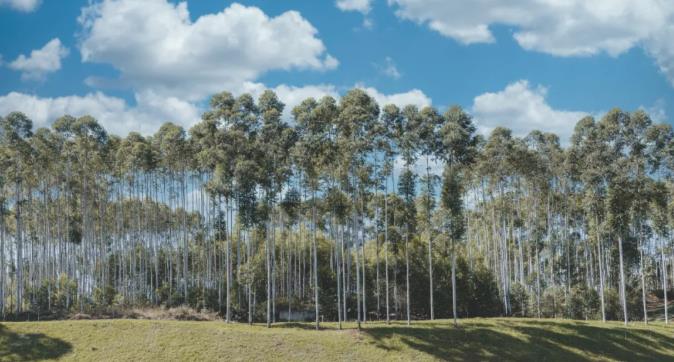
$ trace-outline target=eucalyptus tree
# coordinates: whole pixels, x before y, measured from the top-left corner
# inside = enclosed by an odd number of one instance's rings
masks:
[[[608,187],[607,198],[607,223],[613,234],[617,236],[618,240],[619,258],[619,271],[620,279],[619,283],[621,301],[624,318],[624,324],[628,324],[627,299],[625,285],[625,273],[623,245],[623,240],[628,234],[629,216],[630,204],[633,200],[633,196],[630,189],[628,181],[623,177],[617,175]]]
[[[667,263],[668,259],[665,255],[667,249],[668,239],[670,235],[668,226],[670,222],[670,218],[671,214],[669,208],[670,190],[667,183],[662,181],[656,181],[649,184],[651,197],[649,201],[650,214],[652,215],[653,228],[658,242],[655,249],[659,251],[659,255],[654,256],[660,263],[661,286],[663,291],[663,308],[665,324],[669,324],[668,307],[668,272]]]
[[[415,233],[416,227],[416,208],[414,204],[414,198],[416,195],[416,175],[411,169],[418,157],[419,145],[419,138],[420,133],[418,131],[421,120],[417,106],[408,105],[401,111],[401,117],[397,118],[398,123],[394,125],[394,138],[401,157],[404,163],[404,169],[399,176],[398,191],[404,200],[405,206],[405,213],[403,217],[405,225],[406,293],[407,323],[411,323],[410,307],[411,303],[409,273],[409,239],[410,235]]]
[[[480,156],[477,172],[487,178],[488,186],[487,190],[482,190],[484,198],[488,194],[491,205],[489,211],[491,231],[491,241],[494,245],[493,252],[489,259],[497,266],[496,274],[499,278],[501,295],[505,314],[510,312],[510,295],[507,265],[507,247],[505,226],[506,218],[504,214],[506,203],[506,184],[513,170],[515,143],[509,130],[502,128],[496,128],[491,133]],[[496,213],[498,203],[500,213],[498,219]],[[498,196],[493,195],[495,190]]]
[[[414,130],[417,134],[416,136],[419,142],[419,153],[425,158],[426,174],[424,179],[425,189],[423,199],[423,203],[426,215],[425,220],[428,242],[427,242],[429,282],[429,301],[430,319],[434,320],[435,316],[434,311],[433,263],[433,248],[432,244],[433,238],[433,231],[431,225],[431,216],[434,206],[435,195],[434,194],[434,186],[436,175],[431,176],[430,158],[437,155],[440,142],[438,128],[444,121],[443,117],[432,107],[428,106],[422,109],[418,116],[418,120]],[[411,118],[416,120],[416,117]]]
[[[381,227],[384,226],[384,248],[387,248],[387,206],[384,204],[384,217],[382,225],[382,209],[379,192],[382,191],[385,204],[387,200],[388,186],[388,179],[392,172],[393,166],[391,158],[392,148],[390,133],[388,127],[390,123],[390,115],[387,111],[388,105],[382,111],[379,118],[373,123],[368,136],[371,140],[374,164],[372,168],[372,179],[374,191],[373,203],[373,207],[375,250],[375,266],[376,270],[375,279],[375,292],[377,300],[377,317],[381,319],[381,294],[380,271],[380,243]],[[388,110],[394,112],[397,107],[391,106],[395,108]],[[386,286],[388,296],[388,280]],[[388,263],[386,259],[386,268],[388,269]]]
[[[296,133],[281,118],[285,106],[272,91],[265,91],[258,100],[258,109],[262,119],[262,123],[259,135],[257,148],[264,151],[260,158],[262,162],[261,170],[265,173],[261,179],[261,186],[265,190],[267,211],[272,214],[266,216],[270,219],[270,225],[267,229],[268,231],[266,247],[267,273],[267,321],[268,327],[272,320],[271,316],[276,314],[275,301],[276,260],[275,229],[276,222],[274,212],[277,198],[291,173],[289,152],[296,141]]]
[[[33,151],[28,139],[32,136],[32,122],[25,114],[18,112],[12,112],[4,118],[0,119],[0,129],[2,129],[0,142],[3,146],[4,152],[10,166],[6,171],[8,179],[13,180],[15,193],[14,198],[15,209],[16,251],[16,314],[22,312],[24,280],[23,275],[24,268],[23,261],[23,240],[22,207],[25,202],[23,194],[23,184],[26,178],[29,177],[28,173],[32,171],[31,162]]]
[[[5,263],[5,244],[6,222],[6,217],[8,216],[9,212],[7,205],[8,198],[5,193],[5,188],[7,181],[7,174],[4,172],[11,167],[10,159],[7,147],[4,141],[0,144],[0,169],[4,170],[0,174],[0,313],[5,320],[5,306],[6,276],[7,266]],[[4,129],[0,127],[0,136],[4,140]],[[4,117],[0,116],[0,124],[4,124]]]
[[[222,125],[223,119],[230,118],[233,99],[229,93],[213,95],[210,101],[211,109],[202,115],[202,121],[192,127],[189,131],[194,157],[199,169],[207,174],[207,181],[204,186],[210,197],[210,207],[214,209],[215,218],[212,222],[214,248],[218,288],[218,307],[222,309],[222,294],[221,281],[222,270],[218,270],[222,263],[217,263],[218,256],[222,259],[221,248],[217,246],[226,238],[226,249],[228,253],[231,241],[227,234],[228,230],[231,226],[227,222],[227,218],[221,204],[223,196],[228,201],[232,196],[232,171],[231,164],[226,162],[228,154],[225,149],[225,132]],[[229,261],[226,259],[226,300],[225,319],[228,324],[231,320],[231,276],[229,272]],[[223,97],[231,102],[220,102]]]
[[[181,224],[181,228],[178,239],[182,245],[182,260],[181,283],[176,287],[182,287],[184,301],[187,301],[188,296],[189,278],[189,236],[187,230],[187,223],[185,210],[187,210],[187,178],[188,164],[186,158],[188,150],[185,132],[183,128],[172,123],[164,123],[153,137],[153,141],[161,156],[161,160],[159,164],[163,172],[168,176],[171,188],[172,192],[177,186],[178,190],[171,193],[170,201],[170,205],[182,209],[182,220],[174,220]],[[178,185],[176,185],[176,179],[178,179]],[[179,198],[179,202],[173,201]],[[175,193],[177,197],[172,197]],[[177,250],[180,247],[176,245]]]
[[[632,227],[636,236],[639,253],[639,271],[641,282],[643,315],[644,323],[648,323],[646,296],[646,278],[644,268],[646,233],[648,213],[648,206],[650,197],[648,184],[651,179],[647,175],[656,172],[659,167],[661,149],[666,146],[667,141],[666,129],[662,129],[653,125],[649,116],[644,111],[640,110],[628,115],[623,137],[627,151],[628,162],[630,166],[633,191],[636,196],[631,208]]]
[[[159,289],[159,259],[157,247],[154,243],[154,238],[151,234],[149,223],[149,217],[144,210],[151,206],[150,200],[151,194],[148,178],[155,170],[159,156],[148,139],[137,133],[132,132],[124,139],[120,143],[116,153],[116,162],[122,177],[127,179],[131,194],[140,200],[133,209],[128,211],[136,214],[135,229],[132,233],[134,241],[134,250],[140,246],[140,250],[149,249],[152,254],[152,264],[155,285],[150,287],[152,299],[156,304],[157,300],[155,291]],[[134,283],[138,288],[145,289],[146,280],[145,275],[140,275]],[[143,268],[143,252],[139,257],[138,264]],[[135,254],[131,262],[132,267],[136,265]],[[144,294],[134,289],[133,294]],[[122,217],[125,210],[121,210]]]
[[[571,140],[572,144],[569,155],[571,164],[575,165],[576,174],[583,186],[583,203],[588,222],[588,236],[593,239],[596,245],[599,274],[599,290],[602,320],[606,320],[605,286],[607,273],[604,261],[606,252],[604,242],[604,232],[603,228],[606,209],[604,205],[606,198],[606,187],[613,171],[609,166],[615,161],[615,154],[610,152],[609,145],[603,141],[602,127],[591,117],[585,117],[577,123]]]
[[[320,189],[320,179],[329,156],[326,147],[332,119],[322,116],[318,109],[324,107],[334,108],[334,99],[327,97],[322,99],[320,104],[312,98],[307,99],[293,109],[293,116],[297,123],[297,141],[293,147],[294,161],[299,167],[304,185],[311,193],[311,231],[312,259],[315,317],[315,328],[319,329],[319,319],[320,307],[319,302],[318,265],[317,224],[317,196]]]
[[[360,220],[358,220],[358,205],[365,205],[365,190],[366,186],[362,180],[366,177],[358,177],[359,173],[364,176],[364,166],[371,151],[372,144],[367,136],[372,134],[372,130],[375,125],[379,115],[379,107],[375,100],[362,89],[353,89],[348,92],[339,101],[339,115],[337,121],[337,143],[345,163],[344,170],[351,176],[349,185],[352,195],[352,204],[353,230],[352,234],[353,244],[356,248],[357,304],[357,320],[360,327],[361,315],[361,286],[359,266],[358,245],[364,251],[363,244],[365,240],[363,215],[361,210]],[[363,316],[368,312],[363,310]],[[360,240],[355,239],[360,235]]]
[[[384,179],[384,246],[385,268],[385,281],[386,321],[388,325],[390,322],[390,302],[389,298],[390,294],[389,280],[389,251],[390,247],[389,242],[389,206],[388,199],[389,195],[388,180],[389,175],[393,180],[394,174],[394,162],[396,154],[396,137],[401,131],[400,126],[402,122],[400,109],[396,105],[390,104],[383,107],[382,120],[386,131],[383,138],[384,153],[385,157],[384,166],[382,170],[382,175]],[[395,182],[393,181],[393,186],[395,189]]]
[[[256,233],[250,233],[251,229],[265,222],[264,215],[264,207],[258,207],[259,198],[257,190],[263,175],[262,163],[260,159],[262,152],[256,146],[261,125],[258,108],[250,94],[241,94],[232,105],[232,116],[227,125],[226,141],[229,145],[230,152],[227,153],[233,156],[234,194],[236,199],[237,219],[244,231],[244,237],[246,241],[246,260],[249,266],[253,265],[255,260],[254,255],[256,251]],[[247,280],[248,288],[248,301],[249,323],[252,323],[252,314],[255,308],[256,300],[254,280]],[[227,262],[227,273],[231,275],[231,262]],[[242,247],[240,237],[238,250]]]
[[[478,139],[475,135],[476,129],[470,116],[459,107],[455,105],[445,112],[442,126],[439,132],[439,139],[436,151],[438,158],[443,161],[445,165],[444,178],[441,198],[443,207],[448,213],[449,228],[448,232],[451,244],[452,312],[455,326],[457,322],[456,295],[456,253],[455,242],[461,240],[465,233],[465,222],[463,214],[463,195],[465,188],[464,181],[461,174],[463,170],[472,166],[476,156]]]

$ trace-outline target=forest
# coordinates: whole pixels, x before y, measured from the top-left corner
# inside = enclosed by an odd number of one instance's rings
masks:
[[[647,322],[652,299],[659,301],[665,321],[674,271],[671,235],[674,224],[674,134],[670,125],[654,123],[646,112],[613,109],[597,120],[588,116],[577,122],[570,140],[536,130],[521,138],[506,128],[496,128],[483,137],[469,114],[456,105],[443,113],[432,107],[380,105],[362,89],[352,89],[340,98],[306,99],[284,116],[284,105],[271,90],[255,97],[224,92],[213,96],[201,121],[188,130],[167,122],[151,137],[132,132],[125,137],[110,134],[91,116],[62,116],[48,128],[35,129],[30,118],[16,111],[0,118],[0,309],[3,319],[65,318],[73,313],[101,313],[143,306],[184,306],[217,312],[225,321],[277,323],[297,314],[311,319],[318,328],[322,321],[406,321],[483,316],[514,316]]]

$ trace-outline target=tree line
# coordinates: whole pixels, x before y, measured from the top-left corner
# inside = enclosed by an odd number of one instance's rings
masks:
[[[92,116],[58,118],[50,128],[34,129],[30,118],[16,111],[0,118],[0,308],[3,318],[50,316],[138,306],[185,305],[218,311],[226,321],[265,321],[269,325],[297,313],[311,314],[317,328],[322,320],[344,321],[436,319],[469,316],[519,316],[648,321],[648,300],[668,301],[669,280],[674,278],[671,228],[674,223],[673,203],[674,135],[669,125],[654,123],[644,111],[626,112],[615,108],[598,120],[587,116],[577,123],[568,146],[563,147],[557,135],[536,131],[519,138],[505,128],[495,128],[487,138],[477,134],[471,116],[455,105],[443,113],[432,107],[380,105],[363,90],[353,89],[340,98],[307,99],[293,109],[291,121],[283,120],[284,105],[272,91],[266,91],[256,99],[247,94],[236,97],[227,91],[213,96],[200,122],[188,130],[167,122],[151,137],[132,132],[124,138],[109,134]]]

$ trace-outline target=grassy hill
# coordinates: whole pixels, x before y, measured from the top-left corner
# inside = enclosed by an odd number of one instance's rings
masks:
[[[141,360],[306,360],[451,360],[640,360],[674,361],[674,326],[666,326],[660,322],[646,326],[636,322],[626,327],[616,321],[607,323],[578,321],[518,319],[473,319],[461,320],[459,328],[453,328],[448,320],[415,322],[410,328],[399,322],[388,326],[382,323],[367,323],[359,333],[353,324],[344,325],[347,329],[338,331],[335,324],[324,324],[324,330],[314,331],[312,325],[303,323],[279,324],[270,329],[262,325],[228,324],[220,322],[159,321],[153,320],[99,320],[0,323],[0,360],[39,360],[43,359],[136,361]]]

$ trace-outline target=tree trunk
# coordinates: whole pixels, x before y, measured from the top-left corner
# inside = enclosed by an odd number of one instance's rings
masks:
[[[409,257],[409,226],[406,226],[405,244],[406,244],[405,250],[406,256],[406,301],[407,321],[407,325],[411,325],[410,302],[410,280]]]
[[[17,315],[21,313],[22,309],[23,273],[23,239],[22,234],[23,228],[22,224],[21,191],[21,183],[18,179],[15,186],[16,198],[16,233],[17,237],[16,242],[17,248],[16,257],[17,261],[16,282],[16,311]]]
[[[430,157],[426,156],[426,163],[427,185],[427,198],[426,202],[427,210],[428,245],[428,256],[429,276],[430,314],[430,319],[434,321],[434,301],[433,297],[434,293],[433,284],[433,275],[432,252],[432,235],[430,201],[431,184],[430,175],[429,158]]]
[[[452,290],[452,298],[453,318],[454,326],[458,326],[457,317],[457,313],[456,290],[456,279],[455,275],[456,265],[456,254],[453,245],[452,250],[452,263],[451,268]]]
[[[313,254],[314,283],[314,290],[315,312],[315,327],[317,331],[320,328],[319,321],[319,296],[318,273],[317,251],[316,228],[316,193],[314,189],[312,197],[312,232]]]
[[[668,313],[668,301],[667,290],[668,286],[667,281],[667,271],[668,273],[667,265],[667,261],[664,254],[664,245],[662,245],[661,250],[661,254],[662,280],[664,296],[664,308],[665,324],[669,324]]]
[[[620,291],[622,303],[623,312],[624,316],[624,324],[627,325],[628,321],[627,306],[626,302],[625,283],[624,269],[623,260],[622,236],[620,236],[618,241],[619,245],[619,251],[620,265],[619,263],[620,271]]]

